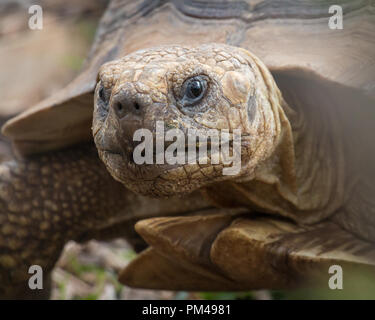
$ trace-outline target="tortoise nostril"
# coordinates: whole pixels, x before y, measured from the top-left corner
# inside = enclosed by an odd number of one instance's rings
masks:
[[[127,112],[128,113],[137,113],[140,111],[141,107],[139,103],[135,102],[129,102],[126,104],[123,102],[118,102],[114,104],[115,111],[118,117],[121,118],[125,116]]]
[[[116,106],[116,107],[118,111],[122,111],[123,109],[123,107],[121,103],[117,103]]]
[[[133,95],[129,92],[124,90],[122,90],[114,96],[112,102],[112,106],[113,110],[118,118],[122,118],[126,116],[126,115],[130,115],[132,114],[138,116],[140,116],[140,114],[143,108],[142,103],[143,102],[138,101],[138,98]]]
[[[122,102],[116,102],[114,106],[116,115],[120,118],[124,117],[126,113],[125,107]]]

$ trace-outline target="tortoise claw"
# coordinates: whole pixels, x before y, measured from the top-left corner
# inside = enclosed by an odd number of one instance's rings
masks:
[[[119,281],[124,284],[132,287],[153,289],[172,290],[205,291],[208,290],[212,291],[219,290],[239,290],[240,288],[238,284],[209,269],[205,269],[190,263],[173,260],[173,257],[165,257],[152,247],[145,250],[120,273]]]

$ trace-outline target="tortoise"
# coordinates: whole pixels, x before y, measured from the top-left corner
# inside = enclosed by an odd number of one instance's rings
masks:
[[[136,1],[112,0],[101,20],[94,43],[81,74],[61,91],[7,122],[2,133],[12,140],[17,159],[1,164],[0,173],[0,294],[4,297],[48,297],[48,285],[42,290],[28,290],[29,265],[42,265],[47,285],[50,273],[66,241],[124,236],[142,252],[120,273],[120,281],[134,287],[177,290],[242,290],[266,288],[289,288],[318,279],[328,280],[328,266],[337,265],[374,272],[375,253],[375,223],[374,200],[375,155],[374,144],[368,143],[374,123],[375,69],[372,59],[375,47],[371,39],[375,18],[370,2],[343,0],[344,30],[331,30],[328,26],[330,2],[324,1],[293,2],[289,1]],[[177,129],[184,133],[195,128],[207,136],[209,129],[227,130],[230,149],[234,152],[234,131],[240,130],[240,170],[231,176],[222,173],[229,166],[221,159],[218,164],[163,164],[157,163],[137,164],[133,156],[137,146],[133,134],[147,128],[155,141],[158,120],[163,121],[164,129]]]

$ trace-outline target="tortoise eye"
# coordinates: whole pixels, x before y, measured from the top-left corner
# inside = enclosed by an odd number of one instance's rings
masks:
[[[102,86],[99,90],[99,98],[102,100],[104,100],[105,96],[104,98],[105,91],[104,93],[104,89]]]
[[[201,100],[204,96],[207,88],[207,81],[205,77],[203,76],[195,76],[185,81],[183,85],[183,95],[182,102],[186,105],[192,105],[196,103]]]
[[[107,104],[108,100],[109,100],[110,92],[109,92],[110,90],[105,88],[102,84],[99,84],[98,96],[100,100],[100,102],[104,102],[102,103]]]
[[[197,80],[193,80],[195,81],[192,81],[188,84],[186,93],[189,98],[194,99],[199,98],[199,97],[202,93],[203,89],[203,85],[202,85],[201,81]]]
[[[99,84],[98,97],[97,103],[99,110],[103,110],[101,111],[106,112],[108,111],[108,102],[110,94],[109,90],[105,88],[104,87],[102,84]]]

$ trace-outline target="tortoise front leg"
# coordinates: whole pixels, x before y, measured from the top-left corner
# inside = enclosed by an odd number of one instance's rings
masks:
[[[134,227],[150,246],[127,265],[120,275],[120,282],[131,287],[171,290],[186,290],[221,291],[265,289],[318,288],[322,294],[332,291],[328,288],[329,268],[333,265],[339,265],[344,269],[346,293],[353,297],[359,288],[365,292],[374,288],[370,282],[367,287],[358,287],[362,275],[366,277],[373,276],[375,269],[375,249],[372,243],[361,240],[329,220],[310,226],[299,226],[287,220],[265,215],[232,213],[227,209],[217,209],[207,213],[178,217],[161,217],[142,220]]]
[[[28,285],[29,276],[28,270],[31,265],[38,265],[42,267],[47,281],[49,274],[59,256],[64,245],[68,240],[79,238],[82,233],[98,229],[112,222],[126,210],[128,191],[118,183],[113,180],[99,160],[95,150],[90,144],[72,149],[3,163],[0,167],[0,297],[6,298],[21,297],[38,297],[48,296],[47,287],[43,290],[29,290]]]

